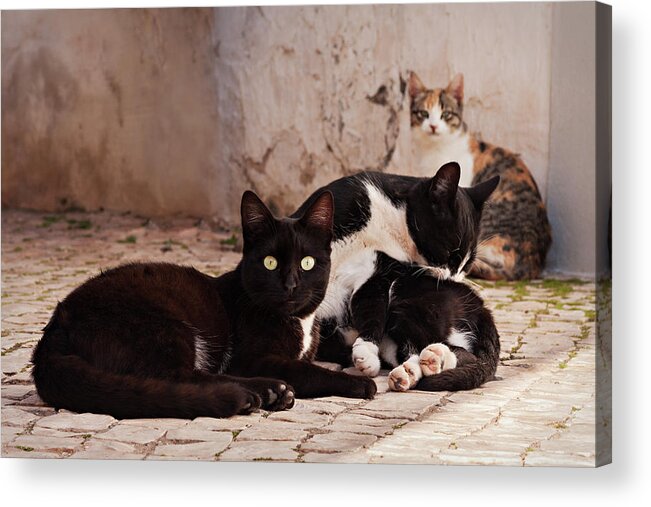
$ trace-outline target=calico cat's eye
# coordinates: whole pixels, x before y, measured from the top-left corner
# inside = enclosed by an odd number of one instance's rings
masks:
[[[315,259],[311,256],[305,256],[301,261],[301,268],[306,271],[312,270],[315,265]]]
[[[446,121],[449,121],[452,117],[453,116],[451,112],[447,111],[446,111],[442,113],[441,118]]]
[[[429,112],[425,110],[420,110],[416,111],[416,114],[419,119],[422,120],[429,118]]]
[[[272,271],[276,269],[278,265],[278,262],[276,258],[272,256],[266,256],[263,262],[266,269]]]

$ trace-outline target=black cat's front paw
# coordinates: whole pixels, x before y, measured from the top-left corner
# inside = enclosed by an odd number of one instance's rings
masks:
[[[243,389],[243,392],[239,400],[239,408],[236,413],[242,415],[247,415],[261,408],[263,400],[256,392],[247,389]]]
[[[351,390],[348,395],[351,397],[356,398],[373,399],[377,391],[377,385],[372,379],[368,377],[361,377],[354,377],[354,382]]]
[[[267,378],[253,378],[246,381],[246,387],[256,392],[260,397],[262,401],[261,408],[272,411],[286,410],[292,408],[295,402],[295,393],[293,387],[284,381]]]

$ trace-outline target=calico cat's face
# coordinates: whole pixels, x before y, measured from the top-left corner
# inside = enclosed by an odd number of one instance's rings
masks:
[[[428,265],[434,268],[440,277],[460,279],[469,270],[475,255],[482,209],[485,202],[499,183],[499,175],[473,187],[459,188],[460,168],[456,162],[451,162],[441,167],[435,176],[418,184],[412,189],[407,202],[407,218],[410,234]]]
[[[410,98],[411,128],[422,136],[434,140],[465,131],[465,126],[462,119],[463,101],[463,74],[457,74],[446,88],[428,89],[414,72],[409,74],[408,87]]]
[[[274,313],[302,317],[307,316],[315,310],[324,297],[329,279],[334,206],[332,194],[327,191],[320,195],[302,217],[277,219],[253,192],[248,191],[243,194],[241,210],[244,244],[241,268],[243,285],[250,299],[258,306]]]

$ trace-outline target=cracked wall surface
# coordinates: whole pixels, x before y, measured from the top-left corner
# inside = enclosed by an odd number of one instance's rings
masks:
[[[401,78],[408,69],[416,69],[428,84],[444,84],[455,71],[465,72],[468,96],[467,115],[470,125],[489,137],[524,152],[541,180],[546,174],[549,85],[530,87],[529,76],[534,74],[544,82],[549,71],[549,6],[510,6],[506,17],[504,8],[487,5],[464,6],[430,5],[265,7],[201,9],[159,9],[3,12],[3,205],[48,210],[76,207],[127,210],[148,215],[171,214],[216,215],[226,223],[237,222],[240,192],[253,187],[279,212],[291,212],[311,191],[337,177],[366,169],[412,173],[408,118]],[[527,21],[519,26],[509,26],[509,37],[498,36],[515,15]]]
[[[465,73],[465,121],[486,140],[520,153],[531,170],[548,205],[555,240],[549,256],[551,269],[585,275],[595,270],[595,259],[582,245],[595,243],[594,227],[585,228],[585,217],[594,215],[594,159],[594,108],[593,92],[584,84],[593,80],[594,4],[572,4],[579,11],[576,22],[562,24],[570,8],[549,3],[489,3],[479,4],[385,5],[38,11],[2,12],[2,206],[52,211],[75,208],[127,211],[148,216],[179,214],[212,218],[226,226],[239,223],[239,199],[245,188],[257,191],[278,214],[293,211],[312,191],[338,177],[366,169],[417,174],[411,151],[408,104],[400,79],[414,69],[427,85],[442,86],[457,72]]]

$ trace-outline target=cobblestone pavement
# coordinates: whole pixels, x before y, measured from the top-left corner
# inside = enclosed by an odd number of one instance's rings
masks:
[[[43,214],[8,210],[2,212],[2,455],[16,457],[139,459],[174,459],[376,463],[401,463],[594,466],[596,458],[595,443],[595,285],[591,282],[548,280],[525,283],[485,283],[479,290],[492,309],[501,336],[502,354],[497,380],[468,393],[387,392],[386,371],[377,380],[380,394],[372,401],[332,397],[299,401],[292,410],[273,413],[261,412],[227,419],[198,418],[194,420],[165,419],[117,420],[107,415],[77,414],[48,407],[39,399],[30,376],[30,355],[58,299],[101,269],[127,261],[160,260],[194,265],[199,270],[216,276],[235,266],[240,256],[232,250],[237,236],[214,232],[204,223],[186,219],[156,221],[125,215],[102,213]]]

